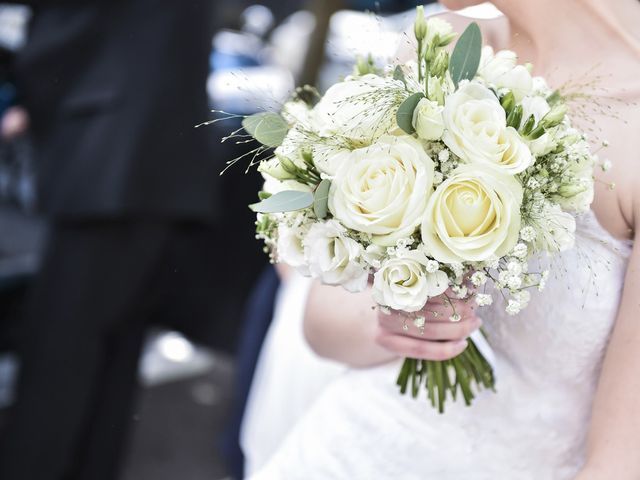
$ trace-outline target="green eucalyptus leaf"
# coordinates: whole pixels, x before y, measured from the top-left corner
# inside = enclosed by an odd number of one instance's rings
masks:
[[[284,118],[279,114],[271,112],[262,112],[246,117],[242,120],[242,125],[246,132],[250,134],[253,138],[265,146],[274,148],[280,146],[285,137],[289,128]]]
[[[397,124],[403,131],[410,135],[416,132],[413,124],[413,116],[415,109],[420,101],[425,96],[420,92],[412,95],[405,100],[400,106],[396,115]]]
[[[328,211],[328,204],[329,192],[331,184],[331,181],[327,179],[323,179],[320,183],[316,189],[314,196],[314,200],[313,207],[315,215],[319,219],[323,219],[327,217]]]
[[[255,204],[249,205],[249,208],[256,213],[279,213],[300,210],[313,206],[314,198],[312,192],[302,191],[282,191],[271,196]]]
[[[478,24],[474,22],[468,26],[459,39],[454,49],[450,59],[450,71],[453,82],[457,87],[461,80],[470,80],[474,78],[477,72],[480,63],[482,46],[482,36]]]

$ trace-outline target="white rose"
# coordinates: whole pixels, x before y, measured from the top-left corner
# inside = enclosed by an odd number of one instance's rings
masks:
[[[502,156],[497,165],[501,170],[507,173],[514,174],[521,173],[534,163],[534,158],[528,146],[522,139],[518,131],[511,127],[507,127],[502,133],[499,139],[499,143],[504,149]]]
[[[506,127],[506,115],[496,96],[487,88],[475,82],[470,82],[460,87],[458,91],[446,98],[443,116],[446,130],[443,139],[444,143],[457,155],[468,162],[479,158],[487,162],[497,163],[501,153],[497,147],[499,136]]]
[[[426,153],[420,141],[407,135],[397,137],[387,136],[380,138],[378,142],[366,148],[354,150],[347,161],[343,162],[333,180],[329,196],[329,208],[334,217],[340,220],[347,228],[373,235],[372,242],[384,246],[394,246],[397,240],[410,237],[420,224],[433,185],[434,163]]]
[[[522,100],[525,96],[530,95],[534,87],[534,81],[528,69],[521,65],[517,65],[517,56],[514,52],[507,50],[498,51],[496,54],[490,46],[485,46],[482,51],[481,61],[478,71],[479,76],[488,83],[500,89],[506,88],[512,91],[517,101]]]
[[[431,141],[440,139],[444,131],[444,124],[442,114],[444,108],[436,102],[424,98],[420,100],[414,111],[412,123],[419,138],[424,140]]]
[[[279,224],[278,231],[276,249],[279,261],[297,269],[304,275],[309,275],[309,272],[305,255],[303,241],[306,229],[302,227],[291,227],[284,224]]]
[[[558,252],[562,252],[571,249],[575,244],[575,235],[576,225],[575,218],[569,213],[562,211],[559,205],[555,204],[547,203],[542,212],[536,226],[536,237],[534,241],[534,247],[539,251],[544,251],[553,253]]]
[[[516,130],[506,126],[506,115],[496,96],[487,88],[477,83],[472,82],[462,86],[456,93],[447,97],[443,114],[446,129],[443,138],[444,143],[457,155],[467,162],[493,166],[507,173],[514,174],[522,172],[532,164],[533,159],[529,150]]]
[[[362,291],[366,288],[368,280],[368,271],[361,258],[363,248],[358,242],[346,236],[345,228],[336,220],[316,223],[312,225],[304,240],[304,247],[305,259],[308,264],[310,273],[315,277],[320,278],[323,283],[330,285],[340,285],[350,292],[357,292]]]
[[[514,177],[485,169],[476,165],[462,165],[453,172],[452,176],[439,186],[431,196],[422,226],[422,239],[429,253],[437,260],[444,263],[479,261],[484,261],[494,256],[501,257],[510,252],[517,243],[521,220],[520,211],[523,193],[522,187]]]
[[[400,81],[369,74],[353,79],[348,79],[330,87],[318,104],[314,108],[315,117],[321,127],[320,132],[321,136],[328,137],[336,135],[350,139],[360,144],[365,145],[372,142],[377,138],[391,131],[396,125],[395,115],[391,114],[394,108],[400,105],[404,99],[404,84]]]
[[[449,286],[447,274],[439,270],[433,273],[427,273],[426,266],[428,260],[424,253],[417,251],[410,251],[405,253],[400,257],[393,257],[385,260],[380,269],[375,273],[372,292],[373,299],[380,305],[407,312],[415,312],[423,308],[430,298],[444,293]]]

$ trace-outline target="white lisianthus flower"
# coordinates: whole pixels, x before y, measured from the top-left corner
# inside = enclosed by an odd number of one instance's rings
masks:
[[[368,269],[362,260],[363,248],[359,243],[347,236],[345,228],[336,220],[330,220],[326,222],[313,223],[304,239],[304,253],[311,275],[320,279],[324,283],[330,285],[340,285],[350,292],[357,292],[362,291],[366,288],[368,280]]]
[[[329,144],[316,143],[311,150],[314,164],[318,170],[320,172],[330,176],[334,176],[342,163],[348,161],[350,150],[345,149]]]
[[[502,89],[502,88],[510,90],[514,95],[516,101],[520,101],[525,97],[531,94],[533,89],[533,80],[530,72],[524,65],[517,65],[515,68],[502,77],[501,82],[497,86]]]
[[[551,131],[547,131],[540,137],[536,139],[530,140],[528,143],[529,148],[535,156],[540,157],[546,155],[552,151],[557,147],[558,143],[553,134],[551,133],[553,129]]]
[[[396,127],[395,110],[403,101],[406,94],[404,84],[400,81],[369,74],[359,77],[349,78],[330,87],[320,101],[314,108],[315,119],[320,127],[319,134],[324,137],[330,137],[336,135],[349,139],[362,145],[366,145],[374,141],[379,137],[392,131]]]
[[[429,44],[433,42],[437,35],[441,42],[445,40],[451,40],[453,35],[455,35],[453,31],[453,27],[450,23],[435,16],[434,16],[427,19],[427,28],[426,43]]]
[[[314,111],[304,102],[300,100],[292,100],[285,103],[280,113],[290,126],[291,125],[301,124],[308,129],[313,129],[316,124],[315,120]]]
[[[507,50],[502,50],[495,53],[491,46],[484,46],[482,49],[480,64],[478,70],[478,75],[488,83],[492,84],[497,86],[505,75],[509,72],[514,69],[517,64],[517,56],[515,52]]]
[[[365,148],[354,150],[346,162],[342,163],[331,185],[329,196],[329,208],[334,217],[347,227],[360,232],[371,234],[373,243],[384,246],[394,246],[399,239],[409,238],[420,224],[433,187],[434,163],[426,153],[420,141],[407,135],[399,137],[386,136],[379,139],[377,143]]]
[[[310,274],[305,256],[303,240],[307,229],[301,226],[292,227],[282,223],[278,225],[278,231],[276,249],[278,260],[296,269],[302,274],[306,276]]]
[[[537,230],[534,245],[537,250],[554,253],[561,252],[571,249],[575,244],[576,221],[572,215],[563,211],[559,205],[555,204],[547,203],[544,207],[537,224]]]
[[[258,171],[262,173],[266,183],[268,181],[270,186],[276,186],[272,181],[279,181],[279,183],[289,180],[293,180],[294,176],[286,171],[285,171],[277,157],[274,157],[267,160],[262,160],[258,166]],[[277,193],[266,189],[262,189],[271,193]],[[280,190],[276,188],[276,190]]]
[[[425,254],[419,251],[414,250],[405,252],[400,256],[386,259],[379,270],[375,273],[372,292],[373,298],[378,304],[406,312],[415,312],[423,308],[430,298],[444,293],[449,286],[447,274],[439,270],[429,274],[426,269],[427,258]]]
[[[477,165],[464,165],[457,168],[447,180],[437,188],[430,198],[422,225],[422,238],[430,255],[440,262],[449,263],[455,262],[486,261],[494,256],[501,257],[510,252],[517,243],[521,221],[520,209],[523,195],[522,187],[514,177],[488,170]]]
[[[443,138],[444,143],[458,156],[468,163],[475,163],[492,166],[511,174],[521,173],[534,162],[531,153],[516,130],[506,126],[506,115],[504,110],[493,92],[480,84],[471,82],[464,85],[455,93],[449,96],[446,100],[443,116],[446,129]]]
[[[591,157],[583,157],[578,160],[570,162],[565,173],[568,177],[568,183],[560,185],[557,194],[554,199],[563,209],[575,212],[585,212],[589,210],[594,198],[594,163]]]
[[[507,89],[512,91],[517,101],[521,101],[525,97],[533,92],[534,84],[533,79],[528,69],[521,65],[517,65],[517,56],[514,52],[507,50],[502,50],[495,53],[492,47],[486,45],[482,50],[482,54],[480,64],[478,71],[479,76],[488,83],[500,89]]]
[[[350,151],[333,138],[325,138],[318,135],[310,134],[307,126],[298,125],[289,130],[281,145],[276,148],[274,152],[275,158],[260,163],[259,170],[281,180],[293,178],[291,174],[285,171],[280,163],[280,158],[285,158],[301,169],[307,168],[302,156],[303,151],[310,153],[316,167],[319,171],[328,175],[334,175],[339,165]]]
[[[295,180],[279,180],[265,171],[263,169],[262,174],[264,181],[262,191],[266,192],[273,195],[280,192],[288,190],[303,191],[312,191],[312,189],[309,185],[303,184]]]
[[[550,112],[551,108],[545,98],[538,96],[526,96],[521,102],[523,110],[523,114],[522,118],[525,122],[532,114],[534,117],[536,125],[542,118]]]
[[[444,107],[440,106],[437,102],[424,98],[420,100],[414,111],[412,122],[418,136],[423,140],[432,141],[440,139],[444,131],[444,124],[442,114]]]

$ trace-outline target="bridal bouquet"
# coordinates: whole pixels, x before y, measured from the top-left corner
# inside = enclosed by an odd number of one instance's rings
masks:
[[[422,329],[431,315],[424,306],[436,296],[451,305],[450,321],[460,321],[453,298],[464,299],[488,307],[499,295],[508,313],[515,315],[528,305],[531,288],[543,289],[549,271],[530,271],[528,259],[541,253],[553,254],[574,247],[575,215],[588,210],[593,198],[593,170],[596,162],[583,133],[572,127],[563,95],[550,89],[542,78],[532,77],[530,66],[518,65],[514,52],[483,49],[480,28],[471,23],[451,50],[448,46],[457,38],[450,25],[439,18],[426,19],[420,7],[414,29],[417,44],[415,60],[378,70],[371,60],[358,62],[352,75],[334,85],[321,97],[310,87],[299,89],[279,113],[264,112],[244,118],[243,129],[261,145],[252,152],[266,181],[259,202],[250,207],[258,213],[257,232],[274,261],[283,262],[330,285],[339,285],[352,292],[362,291],[372,282],[373,297],[381,309],[405,312],[407,321]],[[467,349],[456,358],[442,362],[406,359],[397,380],[402,394],[409,389],[415,398],[424,387],[430,400],[442,413],[446,399],[459,394],[470,405],[478,388],[494,388],[493,369],[471,340]]]

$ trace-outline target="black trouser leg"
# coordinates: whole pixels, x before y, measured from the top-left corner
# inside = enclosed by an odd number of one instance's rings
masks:
[[[120,222],[54,224],[48,250],[31,298],[31,308],[26,320],[27,335],[22,354],[22,363],[18,391],[18,402],[3,436],[0,451],[0,479],[5,480],[59,480],[63,478],[94,480],[108,477],[118,463],[118,455],[127,421],[146,311],[140,300],[150,297],[148,291],[165,244],[168,230],[166,226]],[[78,475],[91,475],[100,468],[104,469],[104,476],[84,477]]]

